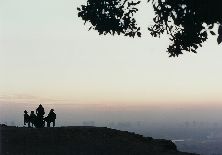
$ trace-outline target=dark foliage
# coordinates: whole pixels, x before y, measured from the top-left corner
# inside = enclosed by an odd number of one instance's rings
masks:
[[[148,0],[151,1],[156,15],[154,19],[155,24],[151,27],[147,28],[151,31],[151,35],[155,37],[160,36],[162,33],[167,32],[167,34],[170,34],[170,39],[172,42],[167,51],[172,56],[177,56],[182,53],[183,50],[192,52],[196,53],[196,49],[200,46],[202,46],[202,43],[208,39],[208,34],[215,35],[217,34],[212,30],[215,25],[220,25],[218,32],[219,35],[217,40],[219,45],[222,41],[222,27],[220,24],[222,21],[221,6],[222,2],[219,0],[209,1],[211,0]]]
[[[91,22],[92,26],[89,29],[89,30],[93,28],[99,32],[99,34],[105,34],[109,33],[113,35],[116,33],[116,34],[120,35],[121,33],[125,35],[126,36],[134,37],[136,35],[141,37],[140,28],[137,26],[136,21],[133,17],[134,13],[135,13],[139,10],[134,6],[139,5],[140,1],[136,2],[131,1],[130,3],[126,0],[87,0],[87,5],[83,5],[79,8],[77,8],[79,12],[78,15],[80,17],[86,22]]]
[[[148,28],[152,36],[156,37],[160,37],[162,33],[166,33],[170,35],[171,44],[166,51],[173,57],[183,53],[183,51],[187,51],[196,53],[197,48],[202,46],[202,43],[207,40],[209,34],[214,35],[218,34],[217,41],[219,45],[222,41],[222,19],[221,8],[222,4],[221,0],[216,0],[212,1],[208,0],[147,0],[152,3],[155,12],[155,16],[153,19],[155,23],[154,25]],[[134,17],[133,16],[138,10],[135,6],[140,3],[140,1],[136,2],[131,1],[113,0],[88,0],[87,5],[83,5],[77,10],[79,11],[78,16],[82,18],[86,22],[91,22],[92,26],[90,28],[97,30],[101,34],[105,34],[110,33],[114,35],[115,33],[119,34],[123,34],[126,36],[134,37],[136,35],[141,36],[140,29],[137,25]],[[219,25],[218,32],[214,32],[214,27],[218,27]]]

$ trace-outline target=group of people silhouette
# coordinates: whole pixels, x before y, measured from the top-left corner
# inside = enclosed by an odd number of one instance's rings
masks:
[[[40,104],[36,110],[36,115],[33,110],[32,112],[31,110],[30,116],[26,110],[24,112],[24,125],[28,124],[28,127],[32,127],[35,126],[37,128],[41,128],[45,127],[45,122],[47,123],[47,127],[50,127],[50,124],[53,123],[53,127],[55,127],[55,123],[56,115],[54,112],[54,109],[51,109],[49,113],[46,117],[44,117],[45,111],[42,105]]]

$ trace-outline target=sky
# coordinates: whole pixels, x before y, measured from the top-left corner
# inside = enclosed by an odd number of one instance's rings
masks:
[[[35,107],[40,103],[49,108],[56,107],[64,112],[71,107],[75,109],[81,108],[86,109],[97,109],[91,117],[98,113],[97,110],[105,115],[107,110],[121,111],[121,109],[137,109],[137,111],[152,107],[157,110],[160,108],[168,114],[177,109],[182,109],[184,116],[193,109],[205,109],[198,115],[190,115],[189,119],[201,118],[204,115],[213,119],[222,117],[219,113],[222,109],[222,81],[222,74],[221,70],[222,66],[222,47],[217,45],[216,37],[209,37],[208,41],[204,43],[203,47],[198,49],[196,54],[187,52],[177,58],[169,58],[166,50],[170,42],[167,35],[164,35],[160,38],[152,38],[147,30],[147,26],[154,24],[152,21],[153,13],[152,8],[144,0],[140,6],[140,10],[136,16],[138,23],[142,28],[143,34],[142,38],[129,38],[122,36],[101,36],[95,31],[88,31],[89,24],[84,25],[84,21],[77,17],[77,7],[86,2],[85,0],[81,1],[65,0],[67,1],[55,0],[21,0],[17,1],[13,0],[0,0],[0,102],[1,120],[9,118],[8,111],[14,112],[16,116],[20,116],[21,111],[26,108]],[[147,117],[146,112],[142,116],[137,118],[143,119]],[[213,116],[211,115],[214,110],[219,111]],[[113,113],[109,118],[115,117]],[[95,117],[100,118],[99,113]],[[89,108],[92,106],[97,108]],[[61,110],[65,107],[69,108]]]

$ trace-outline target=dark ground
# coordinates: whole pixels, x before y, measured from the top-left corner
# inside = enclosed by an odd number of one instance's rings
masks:
[[[144,137],[140,135],[133,133],[106,128],[98,127],[67,127],[47,128],[35,129],[37,128],[13,127],[0,127],[0,151],[1,155],[193,155],[195,154],[184,153],[177,151],[175,144],[170,141],[150,138],[151,137]]]

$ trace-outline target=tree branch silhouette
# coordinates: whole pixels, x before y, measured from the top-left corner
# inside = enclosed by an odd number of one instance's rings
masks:
[[[102,34],[107,35],[105,34],[109,33],[113,35],[116,34],[121,35],[119,34],[123,34],[130,37],[141,36],[140,29],[141,28],[137,26],[135,18],[133,16],[138,10],[135,6],[141,2],[139,1],[135,3],[133,2],[128,2],[127,0],[123,1],[124,0],[88,0],[86,5],[80,5],[82,6],[77,8],[79,12],[78,15],[80,17],[86,22],[90,22],[91,24],[90,28],[88,30],[93,29],[98,31],[100,35]]]
[[[154,25],[147,27],[153,37],[161,37],[162,34],[165,33],[169,34],[171,42],[167,50],[170,57],[175,57],[180,55],[185,51],[196,53],[197,49],[208,39],[208,35],[218,35],[217,40],[219,45],[222,41],[222,16],[221,12],[222,0],[216,0],[212,1],[208,0],[148,0],[149,4],[151,2],[155,13],[155,17],[153,19]],[[133,37],[137,36],[141,37],[140,27],[137,24],[134,15],[138,10],[137,6],[141,1],[125,0],[88,0],[86,5],[82,5],[78,10],[78,16],[82,18],[85,22],[89,22],[93,25],[89,29],[95,29],[101,34],[105,35],[109,33],[113,35],[118,34],[118,35],[122,34],[126,36]],[[218,32],[214,32],[214,28],[218,27]]]

